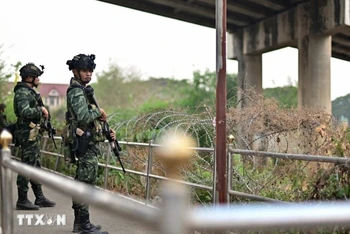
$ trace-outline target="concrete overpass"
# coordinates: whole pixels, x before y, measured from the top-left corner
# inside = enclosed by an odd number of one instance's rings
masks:
[[[298,98],[299,106],[323,108],[331,113],[330,76],[330,58],[333,57],[350,61],[350,0],[227,0],[227,30],[229,34],[227,40],[227,54],[229,59],[236,59],[239,63],[239,84],[241,88],[254,87],[258,92],[262,92],[262,53],[271,51],[288,46],[299,48],[299,65]],[[98,0],[100,1],[180,20],[208,27],[215,28],[215,0],[135,0],[131,1],[119,0]]]

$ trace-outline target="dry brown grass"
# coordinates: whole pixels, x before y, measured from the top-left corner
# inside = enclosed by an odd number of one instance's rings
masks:
[[[272,99],[267,99],[253,92],[243,93],[243,97],[248,105],[243,109],[232,106],[227,109],[227,137],[231,134],[236,138],[235,148],[284,153],[292,153],[327,156],[349,157],[350,152],[348,128],[336,120],[328,113],[320,109],[312,109],[302,108],[288,109],[282,108],[278,102]],[[335,165],[328,163],[309,162],[285,159],[262,159],[256,155],[248,156],[242,156],[236,155],[234,159],[233,178],[233,189],[240,191],[283,200],[332,199],[347,196],[347,192],[348,168],[344,165]],[[126,122],[128,127],[125,138],[130,139],[135,135],[142,136],[143,139],[147,139],[147,131],[155,142],[157,141],[158,133],[170,127],[184,127],[187,133],[197,137],[198,142],[214,142],[215,130],[212,124],[215,108],[206,105],[205,112],[190,114],[178,110],[161,111],[138,117]],[[213,160],[213,153],[196,153],[189,164],[184,165],[181,169],[185,180],[195,183],[212,186]],[[123,158],[127,167],[139,171],[146,172],[146,166],[148,154],[148,148],[128,146],[126,152],[127,157]],[[145,178],[134,176],[132,181],[116,186],[118,190],[130,194],[135,193],[143,199],[145,191]],[[152,173],[161,176],[167,176],[166,171],[155,156],[152,165]],[[159,185],[159,180],[151,179],[151,197],[156,197]],[[200,200],[208,193],[195,193],[195,199]],[[159,132],[151,132],[157,128]]]

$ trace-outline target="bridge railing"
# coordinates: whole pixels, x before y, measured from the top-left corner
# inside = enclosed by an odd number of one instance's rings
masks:
[[[350,223],[350,202],[333,202],[281,204],[225,205],[220,204],[191,208],[188,204],[188,192],[185,187],[171,181],[165,181],[161,187],[163,202],[159,209],[144,205],[124,197],[68,178],[58,174],[24,164],[12,159],[10,150],[8,146],[8,136],[3,132],[1,136],[1,168],[1,225],[3,234],[13,234],[14,223],[12,185],[12,171],[35,180],[75,199],[110,211],[125,218],[136,220],[156,228],[162,233],[173,234],[182,234],[192,230],[200,230],[223,231],[232,230],[236,231],[255,230],[261,231],[279,229],[286,231],[292,228],[305,229],[324,227],[331,228],[337,226],[348,227]]]

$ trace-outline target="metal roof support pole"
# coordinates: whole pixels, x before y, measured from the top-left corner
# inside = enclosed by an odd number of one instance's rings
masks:
[[[227,4],[227,0],[216,0],[216,75],[217,79],[216,96],[216,161],[217,175],[215,183],[217,184],[218,202],[221,203],[227,203],[227,194],[226,155],[226,24],[227,18],[226,14]]]

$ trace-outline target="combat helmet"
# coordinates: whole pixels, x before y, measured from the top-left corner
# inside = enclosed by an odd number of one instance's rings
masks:
[[[44,66],[42,65],[40,65],[41,69],[32,63],[28,63],[22,67],[19,71],[20,71],[20,75],[22,78],[23,79],[27,78],[28,76],[31,77],[37,77],[41,76],[44,72]]]
[[[95,58],[95,56],[94,54],[88,55],[82,54],[81,54],[74,56],[75,57],[71,60],[69,60],[65,63],[69,66],[69,70],[75,69],[79,70],[83,69],[94,70],[96,66],[95,61],[94,63]]]

